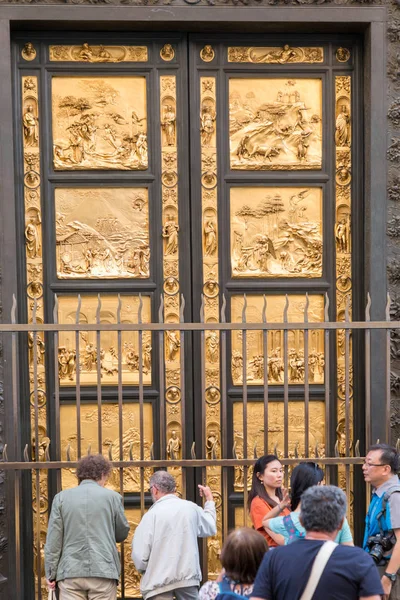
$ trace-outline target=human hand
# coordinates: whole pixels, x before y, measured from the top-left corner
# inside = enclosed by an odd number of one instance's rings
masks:
[[[391,592],[392,584],[391,580],[388,577],[384,576],[381,578],[381,582],[384,592],[383,600],[388,600]]]
[[[210,487],[201,485],[200,484],[198,485],[200,496],[205,498],[206,501],[213,501],[213,496]]]
[[[54,580],[50,580],[46,579],[46,581],[47,585],[50,590],[55,590],[56,588],[56,581]]]
[[[284,488],[282,488],[282,499],[279,504],[279,508],[280,512],[282,511],[289,506],[290,506],[290,496],[288,490]]]

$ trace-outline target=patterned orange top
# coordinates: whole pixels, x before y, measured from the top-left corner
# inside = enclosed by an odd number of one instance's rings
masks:
[[[260,532],[265,538],[267,542],[269,547],[274,547],[279,546],[268,534],[262,526],[262,522],[264,518],[273,508],[264,500],[257,495],[252,501],[250,511],[250,515],[253,525],[254,529]],[[291,513],[288,507],[279,513],[279,516],[285,516]]]

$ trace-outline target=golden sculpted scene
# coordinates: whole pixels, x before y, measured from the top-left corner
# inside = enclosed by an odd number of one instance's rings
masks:
[[[113,169],[134,170],[144,170],[148,168],[146,85],[146,77],[53,77],[52,85],[53,162],[55,170]]]
[[[135,461],[140,458],[139,404],[135,403],[123,403],[122,460],[130,460],[131,455]],[[119,416],[117,400],[115,402],[102,405],[102,430],[103,446],[100,451],[108,458],[110,449],[114,459],[119,461],[120,453],[119,428]],[[67,449],[71,461],[76,461],[78,456],[77,439],[77,414],[75,405],[65,404],[61,406],[60,428],[62,460],[67,460]],[[81,454],[85,455],[90,446],[92,452],[98,452],[98,410],[97,403],[82,403],[80,407],[81,445]],[[144,402],[144,459],[149,461],[151,448],[153,441],[153,427],[152,408],[150,404]],[[123,493],[140,493],[140,468],[126,468],[123,474]],[[62,488],[66,489],[77,484],[74,469],[62,471]],[[119,470],[114,469],[106,486],[120,492]],[[145,468],[145,479],[148,480],[153,471]]]
[[[85,278],[96,279],[123,278],[148,278],[150,274],[149,266],[150,258],[149,233],[148,188],[88,188],[56,188],[55,193],[57,277],[61,279]]]
[[[79,46],[75,46],[53,45],[49,47],[49,55],[50,61],[61,62],[71,62],[104,63],[133,62],[146,62],[148,58],[147,46],[121,46],[99,45],[91,45],[86,42]]]
[[[322,80],[318,78],[306,79],[261,78],[255,79],[231,77],[229,84],[230,163],[232,169],[251,170],[285,170],[322,169]]]
[[[264,381],[264,361],[263,336],[261,331],[247,331],[247,380],[250,385],[262,385]],[[288,378],[290,384],[299,383],[304,383],[305,368],[304,341],[304,330],[293,330],[288,332]],[[284,334],[282,330],[268,332],[268,384],[284,384]],[[321,384],[324,380],[324,344],[323,331],[313,330],[309,332],[309,348],[308,357],[309,383]],[[233,385],[241,385],[243,381],[243,344],[241,331],[232,331],[232,349],[231,368]],[[286,297],[282,295],[270,295],[265,298],[267,303],[266,314],[267,322],[282,322],[286,303]],[[289,305],[288,312],[288,322],[303,322],[306,308],[307,299],[305,295],[296,294],[288,296]],[[247,295],[246,321],[250,323],[262,323],[264,296]],[[324,297],[320,295],[308,295],[308,322],[322,322],[324,318]],[[244,296],[232,296],[231,311],[232,322],[242,322],[242,313],[244,305]]]
[[[322,63],[324,60],[324,52],[322,47],[290,47],[287,43],[282,47],[228,47],[228,62],[249,63],[263,63],[276,64],[299,63]]]
[[[60,386],[71,386],[76,385],[76,373],[79,368],[80,384],[84,386],[97,384],[99,368],[102,385],[116,385],[118,381],[118,344],[117,331],[105,331],[101,332],[100,348],[97,344],[96,331],[80,332],[79,353],[79,365],[78,362],[75,335],[68,332],[59,332],[58,365]],[[80,323],[96,324],[96,314],[99,312],[100,323],[107,324],[117,323],[118,299],[116,295],[101,295],[100,311],[97,296],[83,295],[81,299],[81,304],[79,318]],[[124,384],[139,384],[139,345],[138,332],[122,332],[122,380]],[[61,296],[59,299],[58,322],[62,324],[76,323],[77,303],[77,296]],[[138,296],[121,296],[121,323],[138,323],[140,301]],[[151,384],[151,336],[150,332],[143,332],[143,354],[142,358],[143,378],[143,383],[147,385]],[[151,315],[150,298],[145,295],[142,299],[142,323],[151,322]]]
[[[322,277],[323,248],[322,233],[322,189],[317,187],[302,188],[296,187],[232,187],[230,192],[231,252],[232,273],[234,277]]]

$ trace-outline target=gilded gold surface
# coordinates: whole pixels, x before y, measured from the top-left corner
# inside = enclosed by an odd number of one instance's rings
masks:
[[[168,43],[164,45],[160,51],[160,56],[164,61],[169,62],[174,59],[175,55],[175,51],[172,45]]]
[[[135,403],[124,403],[123,407],[122,454],[122,460],[129,461],[131,452],[134,459],[138,460],[140,456],[140,428],[139,405]],[[111,403],[102,403],[101,414],[103,446],[99,451],[108,457],[110,449],[115,460],[119,460],[120,456],[119,425],[119,408],[116,399]],[[60,411],[61,460],[67,460],[67,447],[71,461],[77,460],[77,415],[76,406],[71,404],[62,404]],[[82,455],[90,446],[93,452],[98,452],[98,410],[97,403],[85,403],[80,406],[81,443]],[[153,441],[153,425],[152,406],[148,403],[144,403],[143,409],[144,437],[143,441],[144,455],[144,460],[150,460],[150,451]],[[123,471],[123,493],[140,493],[140,468],[125,467]],[[62,488],[67,489],[77,484],[75,469],[68,470],[64,469],[62,473]],[[120,477],[119,470],[113,469],[107,484],[110,489],[120,492]],[[148,486],[148,481],[152,473],[151,469],[145,468],[145,487]]]
[[[55,170],[109,169],[140,170],[148,169],[147,131],[146,77],[63,77],[55,76],[52,80],[52,117],[53,139],[53,161]]]
[[[27,312],[29,322],[44,323],[43,290],[43,282],[41,194],[40,149],[38,77],[34,76],[22,76],[22,99],[21,132],[23,144],[24,164],[25,253],[27,288]],[[47,432],[47,399],[45,342],[43,333],[28,332],[27,341],[29,376],[29,389],[32,459],[44,460],[50,442]],[[48,514],[48,495],[47,472],[41,469],[37,483],[36,474],[32,474],[32,503],[34,530],[33,541],[35,580],[35,592],[38,596],[39,586],[44,593],[47,588],[44,575],[44,545],[46,537]],[[36,56],[36,51],[31,43],[26,43],[21,55],[27,60],[33,60]],[[37,562],[38,551],[41,557],[41,573],[37,573]],[[39,501],[40,534],[37,528],[37,505]]]
[[[348,62],[351,56],[351,51],[346,48],[341,47],[336,50],[336,59],[340,62]]]
[[[100,348],[97,347],[96,332],[80,332],[80,384],[84,385],[97,385],[97,377],[98,361],[100,361],[101,385],[116,385],[118,381],[118,346],[117,331],[101,331]],[[58,365],[59,377],[61,386],[68,386],[75,385],[77,364],[75,336],[74,332],[59,332]],[[139,384],[139,347],[138,332],[122,332],[122,380],[124,384]],[[60,296],[58,308],[58,322],[67,324],[76,323],[77,300],[76,296]],[[100,323],[107,324],[117,323],[118,298],[114,295],[101,295]],[[125,296],[121,297],[121,323],[138,323],[139,296]],[[98,296],[82,295],[79,322],[82,323],[95,324],[98,307]],[[143,332],[143,383],[147,385],[151,384],[152,369],[151,362],[152,349],[150,332]],[[143,324],[151,322],[151,301],[149,296],[143,296],[142,319]]]
[[[35,59],[37,54],[36,50],[31,42],[26,42],[21,52],[22,57],[27,61],[31,61]]]
[[[322,277],[323,246],[322,233],[322,188],[310,187],[232,187],[230,193],[231,262],[233,277]]]
[[[229,81],[230,162],[231,168],[243,170],[279,170],[320,169],[322,165],[322,82],[320,78],[299,79],[295,80],[269,77],[253,79],[231,77]]]
[[[336,218],[334,231],[336,250],[336,317],[338,321],[345,321],[347,308],[349,321],[352,317],[352,282],[351,249],[352,245],[351,234],[351,173],[352,169],[351,158],[351,76],[336,76],[335,81],[335,108],[336,126],[335,131],[336,177],[336,200],[335,204]],[[352,338],[350,333],[349,347],[348,378],[346,376],[346,347],[345,330],[338,330],[336,335],[337,347],[337,414],[338,422],[336,430],[337,438],[337,451],[340,456],[350,456],[353,452],[353,375],[352,352]],[[349,501],[349,511],[350,523],[353,518],[352,506],[353,488],[353,468],[347,468],[339,467],[338,477],[340,486],[346,491]],[[336,56],[338,60],[344,62],[350,58],[350,52],[345,49],[338,49]],[[346,383],[350,392],[346,402]]]
[[[215,54],[214,50],[211,45],[205,45],[200,52],[200,56],[203,61],[206,62],[210,62],[215,58]]]
[[[160,126],[162,170],[161,178],[162,206],[162,225],[161,236],[163,240],[163,260],[164,320],[168,323],[180,323],[179,244],[178,166],[176,75],[161,75],[160,80]],[[165,359],[166,441],[166,446],[164,450],[166,457],[171,460],[182,458],[183,435],[182,422],[182,399],[181,394],[183,373],[181,373],[181,337],[179,331],[165,331],[164,342],[165,346],[164,355]],[[165,44],[160,53],[163,60],[170,61],[174,58],[175,52],[171,44]],[[173,466],[169,470],[176,479],[178,491],[182,492],[182,469]]]
[[[276,64],[299,63],[322,63],[324,60],[324,51],[322,47],[292,47],[286,44],[282,47],[228,47],[228,62],[247,63],[265,63]]]
[[[49,61],[64,62],[110,63],[127,62],[146,62],[148,59],[148,51],[146,46],[124,46],[102,45],[92,45],[86,42],[81,45],[75,45],[71,46],[65,45],[50,45],[49,50]]]
[[[55,194],[57,275],[60,279],[81,278],[101,279],[120,278],[149,278],[149,267],[150,259],[148,193],[147,188],[85,188],[56,188]]]
[[[199,126],[201,146],[201,190],[202,212],[202,245],[204,322],[209,323],[219,323],[219,291],[218,212],[217,167],[216,111],[217,101],[215,77],[200,77],[200,113]],[[205,398],[201,398],[205,405],[205,457],[212,463],[206,470],[207,483],[211,488],[216,499],[217,519],[217,535],[207,540],[208,556],[207,561],[208,575],[209,579],[215,579],[221,568],[219,558],[222,545],[222,503],[220,502],[222,490],[221,467],[211,466],[214,459],[221,458],[221,431],[220,356],[220,333],[214,330],[207,330],[205,334]],[[206,45],[200,52],[201,59],[206,62],[211,62],[216,54],[210,45]]]
[[[247,381],[249,385],[258,385],[263,384],[264,361],[262,331],[247,331]],[[304,330],[288,330],[288,380],[290,384],[304,382],[305,359],[304,354]],[[284,380],[284,334],[282,330],[268,331],[268,384],[282,384]],[[314,330],[309,332],[309,354],[308,358],[309,376],[309,383],[323,383],[324,377],[324,343],[323,332],[319,330]],[[231,365],[232,379],[235,386],[243,383],[243,364],[242,331],[232,331],[232,354]],[[282,295],[271,295],[266,297],[267,303],[266,316],[268,322],[282,322],[286,298]],[[299,294],[290,294],[289,299],[288,322],[303,322],[307,296]],[[262,322],[262,314],[264,302],[263,296],[246,295],[247,304],[246,315],[246,321],[253,323]],[[308,322],[316,322],[323,321],[324,313],[324,297],[320,295],[309,295]],[[233,296],[231,302],[231,314],[232,322],[242,322],[242,313],[244,305],[243,296]]]
[[[131,557],[133,535],[141,519],[140,509],[130,508],[125,508],[125,514],[130,526],[130,530],[127,538],[124,542],[124,571],[125,581],[124,598],[141,598],[140,585],[141,576],[134,567]],[[121,580],[118,590],[118,598],[122,597]]]

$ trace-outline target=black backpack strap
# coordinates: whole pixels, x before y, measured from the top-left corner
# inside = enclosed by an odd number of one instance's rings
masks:
[[[400,491],[400,483],[392,486],[384,493],[382,503],[382,508],[380,512],[376,517],[380,529],[380,533],[383,535],[384,534],[384,530],[382,528],[380,520],[382,517],[386,517],[386,511],[387,505],[392,494],[395,493],[399,493]]]

